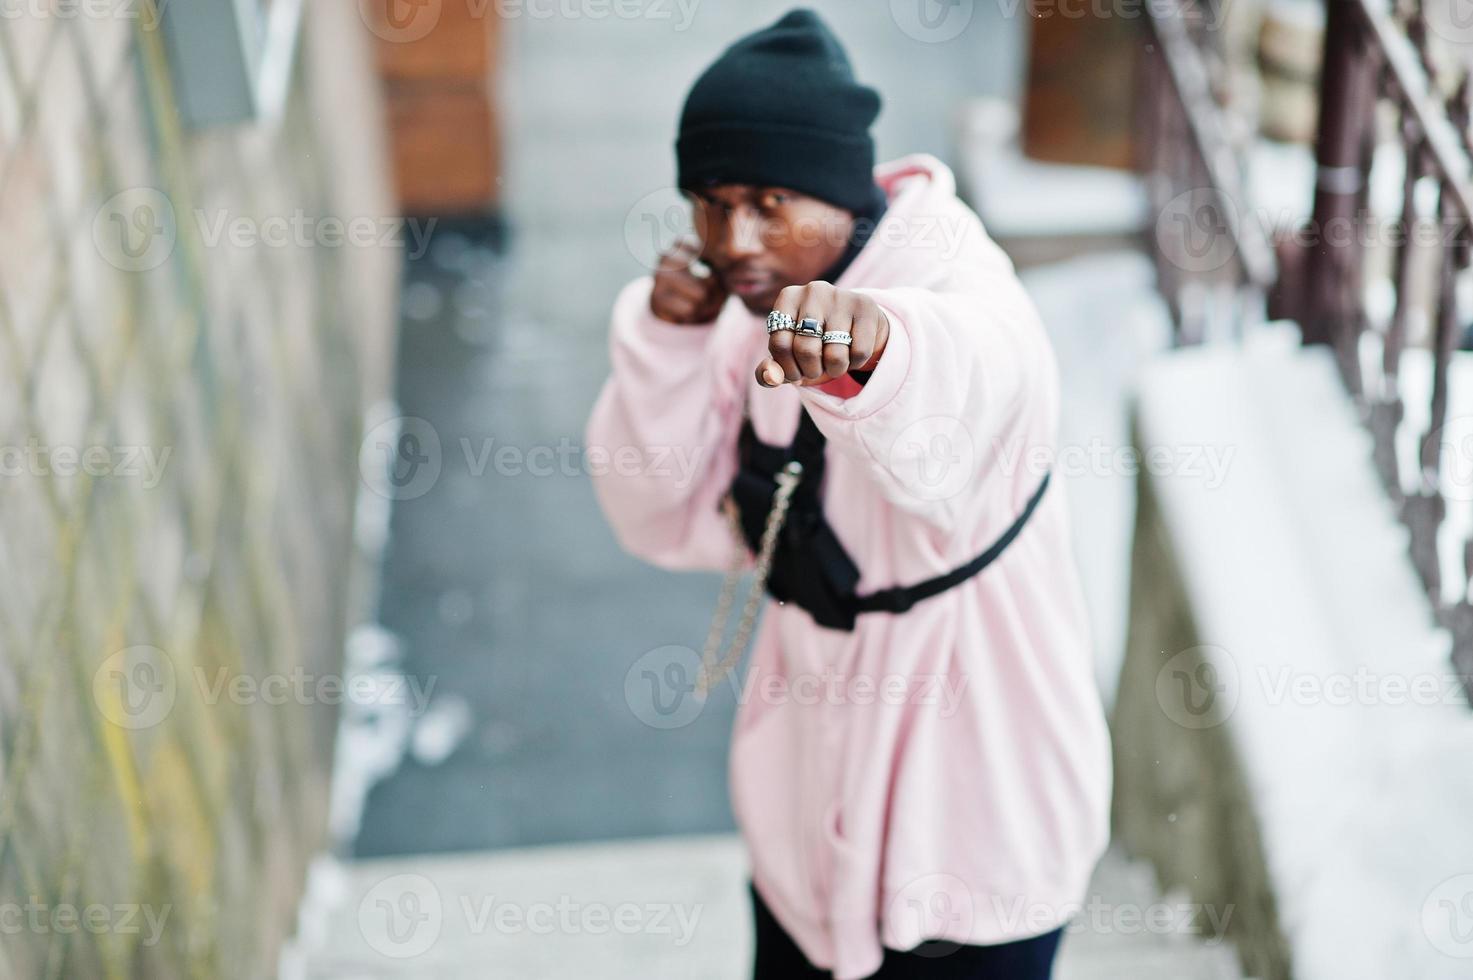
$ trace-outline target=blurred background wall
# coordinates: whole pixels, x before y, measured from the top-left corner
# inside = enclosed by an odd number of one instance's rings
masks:
[[[337,672],[346,622],[360,614],[367,586],[349,582],[358,447],[364,407],[387,387],[397,260],[372,247],[326,247],[288,232],[276,245],[234,244],[219,222],[268,231],[268,220],[315,222],[325,216],[392,217],[371,51],[351,4],[313,2],[304,15],[296,70],[279,120],[191,128],[178,112],[180,93],[154,3],[106,6],[7,5],[0,28],[0,580],[0,899],[8,910],[39,905],[39,926],[8,928],[0,947],[0,976],[269,976],[292,921],[308,858],[322,841],[335,713],[330,695],[272,699],[232,685]],[[103,918],[67,928],[44,911],[69,907]]]

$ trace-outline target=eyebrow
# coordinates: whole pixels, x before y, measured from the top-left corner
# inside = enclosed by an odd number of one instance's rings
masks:
[[[793,197],[798,193],[788,188],[775,186],[755,186],[750,197],[746,197],[742,199],[752,202],[757,202],[769,195],[778,194]],[[705,188],[692,188],[690,192],[703,201],[714,204],[723,205],[727,203],[721,199],[711,196]]]

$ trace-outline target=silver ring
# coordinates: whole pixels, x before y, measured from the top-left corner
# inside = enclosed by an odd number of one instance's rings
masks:
[[[801,336],[821,337],[823,333],[822,327],[822,323],[819,319],[811,317],[805,317],[799,321],[795,331]]]
[[[822,336],[823,343],[837,343],[847,345],[852,345],[852,336],[849,332],[836,330],[834,331],[825,331]]]
[[[781,330],[794,330],[794,322],[792,317],[777,310],[773,310],[768,314],[767,321],[767,333],[771,334]]]

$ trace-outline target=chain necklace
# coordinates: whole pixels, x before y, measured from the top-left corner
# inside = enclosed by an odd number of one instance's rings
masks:
[[[734,601],[736,588],[744,568],[747,545],[736,506],[729,492],[723,499],[722,506],[735,540],[736,550],[731,564],[726,572],[701,657],[702,669],[694,690],[702,698],[716,681],[724,678],[735,666],[747,646],[782,526],[793,494],[801,480],[803,468],[799,461],[791,460],[776,476],[777,486],[764,528],[755,562],[755,577],[746,598],[736,630],[724,653],[718,659],[716,655]]]

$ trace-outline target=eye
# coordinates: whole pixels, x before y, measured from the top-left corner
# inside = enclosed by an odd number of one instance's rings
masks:
[[[790,195],[780,191],[767,191],[760,199],[759,204],[765,210],[771,210],[779,207],[787,203],[790,199]]]
[[[718,215],[723,216],[728,216],[731,210],[730,206],[722,201],[704,197],[698,199],[703,213],[714,216]]]

